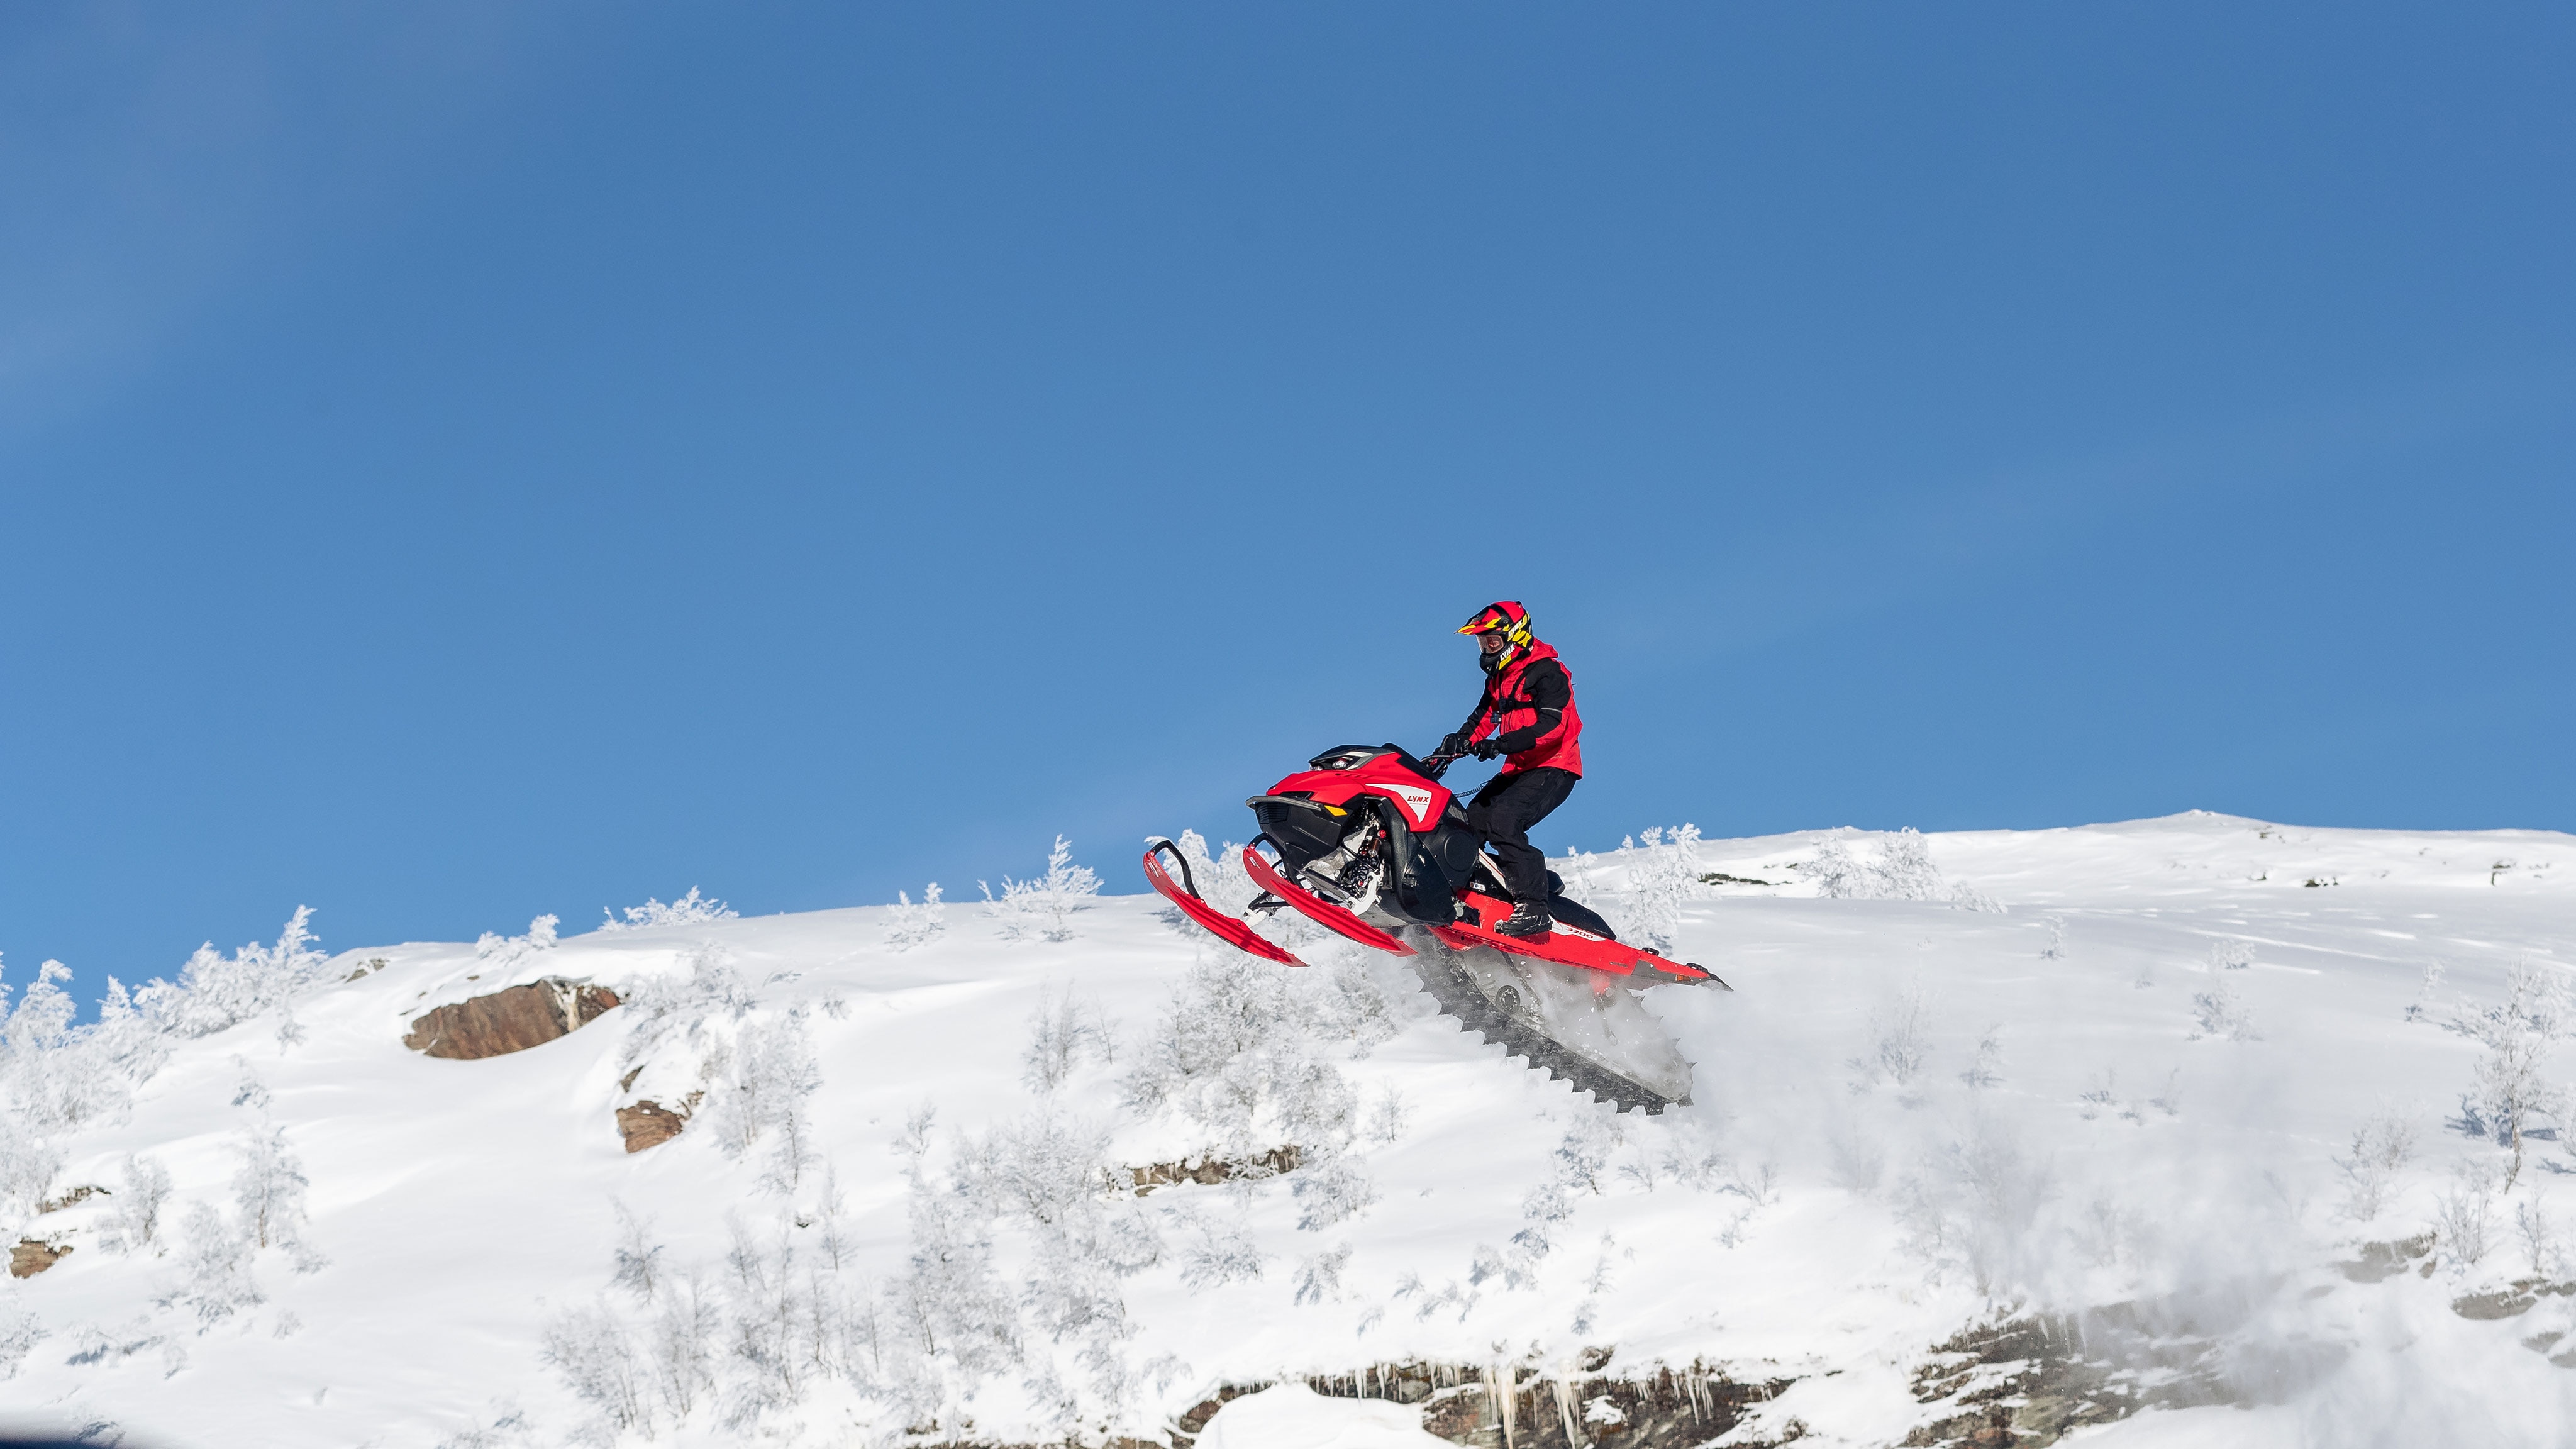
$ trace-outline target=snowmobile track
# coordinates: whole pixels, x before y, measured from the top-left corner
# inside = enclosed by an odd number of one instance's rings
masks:
[[[1568,1081],[1578,1094],[1589,1093],[1596,1101],[1612,1104],[1617,1113],[1640,1109],[1653,1116],[1671,1105],[1690,1105],[1690,1096],[1670,1098],[1575,1054],[1493,1006],[1458,963],[1455,953],[1435,943],[1406,962],[1438,1005],[1441,1013],[1459,1021],[1465,1030],[1477,1033],[1483,1042],[1504,1044],[1507,1059],[1517,1056],[1554,1079]]]

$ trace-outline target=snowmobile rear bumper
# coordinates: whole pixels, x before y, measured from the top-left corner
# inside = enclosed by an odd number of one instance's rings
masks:
[[[1237,948],[1259,957],[1296,967],[1305,964],[1289,951],[1259,935],[1248,922],[1223,914],[1204,901],[1195,890],[1187,862],[1172,842],[1158,840],[1143,857],[1143,867],[1150,885],[1191,919]],[[1182,868],[1182,882],[1175,882],[1157,857],[1167,851]]]
[[[1340,935],[1375,949],[1401,955],[1415,955],[1414,948],[1387,932],[1365,922],[1350,911],[1322,899],[1291,882],[1250,844],[1243,850],[1244,865],[1254,881],[1304,915]]]

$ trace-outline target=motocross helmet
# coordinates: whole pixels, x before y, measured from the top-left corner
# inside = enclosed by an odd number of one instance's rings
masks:
[[[1518,601],[1497,601],[1481,610],[1455,632],[1478,635],[1500,632],[1506,642],[1501,650],[1481,655],[1480,662],[1487,671],[1497,673],[1505,668],[1534,641],[1528,611]]]

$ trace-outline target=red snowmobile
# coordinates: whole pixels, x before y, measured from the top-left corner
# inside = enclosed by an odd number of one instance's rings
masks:
[[[1512,898],[1453,794],[1438,783],[1451,758],[1419,759],[1395,744],[1338,746],[1251,800],[1260,832],[1241,854],[1244,868],[1262,892],[1247,909],[1263,915],[1285,908],[1361,945],[1406,957],[1446,1015],[1623,1111],[1689,1102],[1690,1067],[1634,996],[1652,985],[1689,983],[1732,990],[1707,969],[1619,941],[1607,921],[1561,894],[1561,879],[1549,873],[1551,932],[1521,939],[1493,931],[1512,912]],[[1243,919],[1220,911],[1201,896],[1182,852],[1166,839],[1149,848],[1142,863],[1150,883],[1189,918],[1249,954],[1296,967],[1305,963]],[[1182,870],[1177,882],[1159,857],[1167,854]]]

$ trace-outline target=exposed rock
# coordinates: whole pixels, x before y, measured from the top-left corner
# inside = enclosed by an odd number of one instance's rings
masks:
[[[2466,1295],[2453,1301],[2453,1309],[2460,1317],[2475,1321],[2495,1321],[2519,1316],[2533,1308],[2540,1297],[2576,1295],[2576,1283],[2554,1283],[2536,1279],[2517,1281],[2507,1288]]]
[[[1295,1171],[1301,1160],[1301,1149],[1292,1143],[1249,1158],[1222,1158],[1184,1159],[1128,1169],[1131,1184],[1138,1196],[1147,1195],[1157,1187],[1188,1183],[1211,1185],[1238,1178],[1265,1178]]]
[[[2389,1242],[2372,1242],[2363,1244],[2359,1261],[2339,1265],[2346,1279],[2359,1283],[2378,1283],[2405,1270],[2409,1262],[2426,1257],[2434,1248],[2434,1236],[2429,1233],[2411,1238]]]
[[[10,1251],[9,1270],[11,1277],[24,1279],[45,1271],[73,1251],[72,1245],[31,1239],[22,1239]]]
[[[79,1185],[69,1189],[59,1196],[42,1201],[37,1208],[38,1215],[48,1214],[68,1208],[94,1196],[111,1196],[110,1189],[95,1185]]]
[[[402,1044],[429,1056],[450,1059],[480,1059],[524,1050],[569,1034],[620,1003],[617,995],[607,988],[561,978],[548,978],[432,1009],[417,1019]]]
[[[1610,1351],[1588,1350],[1572,1376],[1554,1379],[1529,1368],[1503,1369],[1417,1362],[1375,1365],[1349,1375],[1306,1379],[1313,1392],[1331,1397],[1380,1399],[1422,1406],[1424,1430],[1438,1438],[1476,1449],[1693,1449],[1732,1432],[1749,1406],[1777,1396],[1792,1379],[1742,1385],[1700,1365],[1680,1370],[1659,1367],[1638,1377],[1603,1376]],[[1170,1437],[1175,1449],[1186,1449],[1225,1402],[1269,1384],[1226,1385],[1174,1421]],[[1799,1437],[1804,1430],[1792,1423],[1781,1440],[1744,1441],[1747,1449],[1761,1449]]]
[[[643,1100],[616,1110],[616,1121],[627,1152],[631,1154],[663,1143],[681,1134],[698,1097],[694,1092],[677,1111],[665,1108],[655,1101]]]

